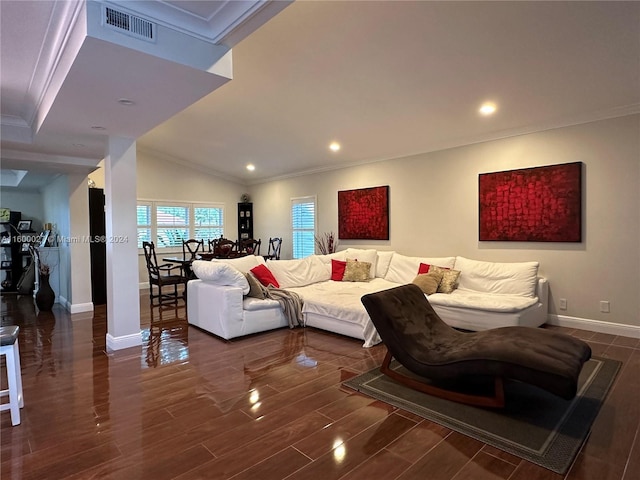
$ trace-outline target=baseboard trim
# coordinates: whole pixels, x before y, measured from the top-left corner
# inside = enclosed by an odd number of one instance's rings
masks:
[[[150,288],[149,287],[149,282],[142,282],[140,283],[139,284],[139,289],[141,290]]]
[[[596,320],[560,315],[549,314],[547,318],[547,324],[570,328],[574,328],[627,337],[636,338],[640,338],[640,326],[636,326]]]
[[[112,336],[111,334],[107,333],[106,338],[106,346],[108,351],[114,351],[143,345],[142,344],[142,336],[140,331],[138,333],[117,337]]]
[[[91,312],[94,310],[94,306],[92,302],[87,302],[89,303],[73,304],[69,304],[67,308],[68,311],[72,314],[87,312]]]

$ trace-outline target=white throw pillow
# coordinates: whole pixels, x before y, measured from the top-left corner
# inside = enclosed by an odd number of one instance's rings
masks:
[[[347,248],[346,253],[346,259],[356,260],[362,262],[367,262],[371,264],[369,278],[375,278],[376,274],[378,253],[376,249],[365,249]]]
[[[253,268],[261,264],[265,263],[263,256],[251,255],[246,256],[237,258],[229,259],[215,259],[211,260],[211,262],[228,264],[243,273],[247,273],[249,271]]]
[[[396,253],[392,257],[388,270],[384,278],[389,281],[401,284],[411,283],[418,274],[420,263],[439,266],[445,268],[453,268],[456,257],[438,257],[434,258],[420,257],[410,257]]]
[[[377,251],[377,260],[376,271],[375,276],[379,278],[384,278],[388,271],[391,260],[395,252],[393,251]]]
[[[313,255],[302,259],[290,260],[278,260],[268,261],[266,265],[272,273],[278,282],[281,288],[299,287],[323,281],[330,280],[330,272],[323,263],[317,256]]]
[[[539,262],[499,263],[473,260],[458,256],[455,262],[455,269],[460,271],[458,289],[487,293],[535,297]]]
[[[242,289],[244,295],[248,294],[250,290],[249,284],[244,274],[235,268],[225,263],[196,260],[192,263],[192,269],[195,275],[200,279],[207,282],[222,286],[229,286],[238,287]]]

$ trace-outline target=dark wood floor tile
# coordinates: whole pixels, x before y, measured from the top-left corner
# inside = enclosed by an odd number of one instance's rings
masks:
[[[454,480],[507,480],[514,470],[516,466],[486,453],[480,451],[455,475]]]
[[[178,308],[150,309],[145,291],[140,297],[143,346],[117,351],[106,351],[106,307],[98,306],[93,313],[71,315],[58,305],[51,313],[37,315],[32,297],[0,295],[2,322],[20,324],[21,359],[25,400],[21,426],[11,427],[8,411],[0,416],[0,478],[5,479],[53,478],[62,480],[183,478],[228,480],[234,476],[310,478],[421,478],[503,478],[508,469],[516,467],[508,480],[559,480],[562,476],[448,430],[408,412],[379,403],[342,385],[345,380],[380,365],[386,349],[382,344],[364,349],[361,341],[316,329],[281,329],[226,341],[187,324],[184,302]],[[640,340],[556,327],[551,329],[585,338],[596,355],[621,360],[624,364],[581,452],[566,479],[636,480],[639,476],[640,384]],[[380,406],[380,414],[353,420],[359,410],[371,410]],[[332,445],[336,432],[346,437]],[[304,451],[319,457],[312,460]]]
[[[593,342],[602,343],[607,345],[612,344],[616,337],[616,335],[607,334],[603,333],[596,333],[589,339]]]
[[[450,429],[424,419],[405,434],[390,444],[387,449],[399,456],[412,463],[417,461],[438,444],[451,433]]]
[[[535,464],[529,462],[523,461],[516,468],[509,480],[564,480],[564,475],[559,474]]]
[[[382,402],[375,402],[357,410],[350,414],[334,422],[314,435],[300,441],[293,445],[297,449],[312,459],[316,459],[335,448],[336,444],[343,443],[362,432],[374,424],[386,418],[393,412],[394,408]]]
[[[302,384],[296,387],[272,396],[266,398],[260,402],[259,408],[245,408],[243,411],[254,418],[258,418],[283,408],[303,398],[309,397],[314,395],[318,392],[334,386],[343,381],[343,371],[335,370],[335,371]],[[349,393],[343,391],[341,395],[336,396],[334,401],[346,397]],[[326,405],[317,408],[321,408]]]
[[[112,443],[107,443],[94,448],[88,449],[81,452],[70,457],[61,458],[54,462],[30,472],[24,472],[21,477],[23,480],[40,480],[61,479],[76,473],[85,471],[110,460],[121,456],[121,451]]]
[[[392,480],[396,478],[412,464],[388,450],[383,449],[365,462],[362,463],[345,475],[340,478],[340,480],[370,480],[375,478],[377,480]]]
[[[584,455],[596,458],[611,465],[623,465],[629,457],[640,423],[640,372],[640,351],[621,347],[610,346],[606,353],[614,358],[621,358],[626,356],[627,352],[631,352],[618,375],[617,379],[592,427],[591,433],[583,450]]]
[[[182,450],[180,445],[175,445],[173,450],[178,452],[172,455],[166,454],[156,456],[155,462],[141,461],[136,465],[120,470],[117,478],[124,480],[138,478],[160,480],[170,480],[183,473],[208,462],[214,457],[208,450],[201,445],[197,445],[186,450]],[[150,451],[145,454],[142,458],[146,458],[154,453]]]
[[[330,420],[317,412],[311,412],[280,428],[276,429],[261,437],[240,446],[234,450],[213,460],[178,477],[181,480],[198,479],[221,480],[229,478],[276,454],[283,449],[301,439],[314,434],[330,424]]]
[[[298,451],[291,447],[287,448],[233,477],[236,480],[252,480],[256,479],[265,480],[281,480],[297,470],[308,464],[311,460]]]
[[[358,435],[341,444],[337,442],[333,449],[297,472],[290,476],[289,480],[315,479],[332,480],[338,479],[364,462],[374,457],[377,453],[388,445],[396,438],[416,424],[401,416],[391,414],[383,420],[372,426]]]
[[[456,432],[452,432],[441,442],[430,450],[398,478],[399,480],[420,479],[428,478],[431,480],[450,480],[471,460],[482,447],[483,443],[460,434]]]
[[[233,429],[225,431],[205,442],[204,445],[217,456],[223,455],[242,446],[251,441],[266,434],[279,427],[290,423],[300,415],[304,415],[324,406],[338,399],[343,398],[345,394],[341,392],[335,387],[331,387],[316,393],[309,397],[304,398],[265,415]]]
[[[572,480],[576,479],[585,480],[621,480],[624,469],[620,466],[612,465],[590,456],[579,454],[565,480]]]
[[[515,466],[519,465],[523,461],[522,459],[504,451],[489,445],[484,445],[482,451],[488,454],[496,457],[502,460],[512,464]]]
[[[376,400],[371,397],[349,390],[343,390],[349,394],[347,396],[320,409],[319,412],[334,420],[340,419],[361,408],[376,402]]]
[[[634,348],[638,348],[640,345],[640,338],[634,338],[621,336],[617,336],[612,343],[615,345],[629,347]]]
[[[591,331],[578,329],[576,329],[570,334],[573,336],[584,340],[588,340],[592,338],[596,333]]]
[[[629,458],[624,470],[623,480],[637,480],[640,476],[640,426],[636,433],[636,437],[634,441],[634,444],[630,453]]]

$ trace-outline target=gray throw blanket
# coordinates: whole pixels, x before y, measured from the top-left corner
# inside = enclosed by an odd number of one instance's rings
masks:
[[[282,309],[285,316],[288,320],[290,328],[302,325],[303,321],[302,312],[303,302],[301,297],[297,293],[270,286],[265,288],[260,282],[257,282],[265,298],[267,298],[278,301]]]

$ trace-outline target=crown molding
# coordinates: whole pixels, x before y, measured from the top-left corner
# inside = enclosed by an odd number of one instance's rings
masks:
[[[385,161],[403,158],[445,150],[498,140],[535,133],[616,118],[640,113],[640,102],[576,115],[525,127],[503,130],[476,136],[466,137],[445,142],[431,144],[425,150],[399,155],[401,156],[368,159],[334,165],[317,167],[272,177],[254,180],[247,182],[248,186],[332,171]]]

